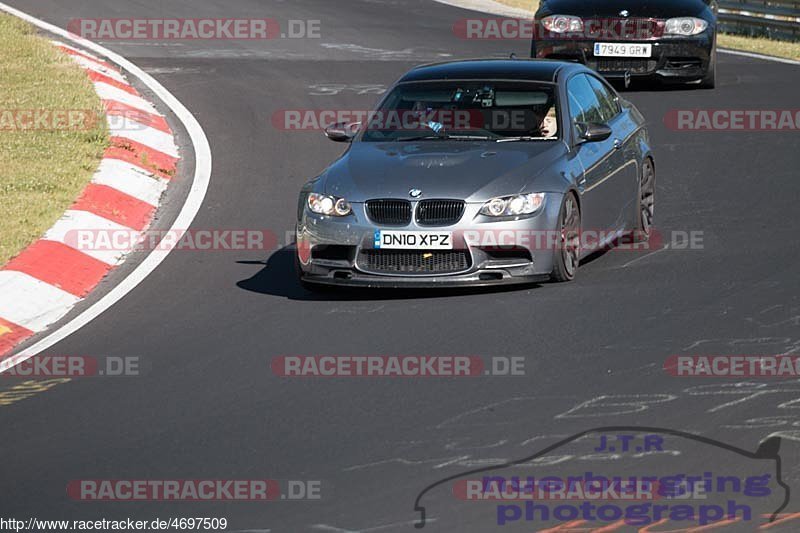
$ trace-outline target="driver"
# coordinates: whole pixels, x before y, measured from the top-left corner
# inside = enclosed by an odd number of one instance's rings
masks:
[[[556,136],[558,131],[556,112],[555,105],[551,105],[540,126],[540,133],[543,138],[552,138]]]

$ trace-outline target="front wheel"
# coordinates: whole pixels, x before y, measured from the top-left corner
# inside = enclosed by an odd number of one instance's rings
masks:
[[[305,280],[303,274],[303,272],[298,255],[296,248],[292,253],[293,257],[294,275],[297,282],[300,286],[308,292],[318,292],[318,286]]]
[[[558,247],[554,252],[554,266],[551,276],[553,282],[565,282],[574,280],[579,265],[580,255],[580,245],[581,215],[575,195],[571,193],[567,193],[562,204],[559,216],[559,225],[558,230],[560,237]]]
[[[647,157],[643,163],[641,172],[637,205],[637,224],[633,234],[633,238],[634,242],[645,242],[649,241],[652,231],[652,226],[654,219],[655,197],[655,171],[653,161]]]
[[[716,52],[712,52],[712,56],[710,60],[707,72],[705,76],[701,81],[699,85],[699,89],[714,89],[716,85]]]

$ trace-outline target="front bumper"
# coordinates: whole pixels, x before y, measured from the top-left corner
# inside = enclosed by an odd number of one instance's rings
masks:
[[[536,58],[545,58],[579,62],[596,71],[607,78],[624,78],[627,72],[634,78],[653,78],[669,81],[689,82],[699,80],[705,77],[709,69],[714,51],[714,36],[709,30],[697,36],[685,38],[662,38],[657,40],[635,41],[616,41],[602,40],[604,42],[621,42],[653,45],[652,58],[611,58],[594,56],[594,44],[600,40],[537,40],[533,42],[532,55]]]
[[[301,278],[305,282],[322,285],[341,286],[359,288],[405,288],[412,289],[435,288],[477,287],[541,283],[550,280],[550,274],[515,276],[508,275],[503,277],[489,279],[481,277],[480,273],[465,275],[421,278],[383,277],[372,276],[354,272],[349,278],[333,277],[329,275],[320,275],[302,274]]]
[[[445,227],[417,226],[414,221],[404,227],[378,225],[370,221],[363,204],[353,204],[353,214],[343,218],[316,215],[305,209],[297,225],[297,251],[301,278],[310,283],[362,287],[400,287],[417,288],[501,285],[547,281],[553,269],[553,249],[528,236],[554,233],[557,223],[561,200],[560,195],[550,194],[541,210],[533,216],[516,220],[492,221],[477,213],[482,204],[467,204],[464,215],[459,223]],[[444,272],[426,269],[427,263],[416,261],[414,271],[392,272],[374,268],[374,264],[367,260],[370,254],[375,254],[374,240],[375,230],[428,231],[447,231],[453,233],[454,252],[460,255],[463,262],[460,267]],[[424,253],[410,250],[409,255]]]

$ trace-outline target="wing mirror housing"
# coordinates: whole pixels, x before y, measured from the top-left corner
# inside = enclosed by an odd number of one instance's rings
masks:
[[[352,142],[353,139],[357,134],[361,126],[360,122],[351,123],[349,122],[340,122],[329,125],[324,131],[326,136],[331,140],[335,142]]]
[[[579,123],[578,125],[581,132],[580,138],[586,142],[598,142],[606,140],[612,135],[613,131],[608,125],[599,123]]]

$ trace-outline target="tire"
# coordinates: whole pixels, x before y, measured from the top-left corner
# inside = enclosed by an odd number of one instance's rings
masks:
[[[314,284],[310,283],[304,279],[302,270],[298,256],[296,250],[295,250],[293,254],[294,262],[293,260],[294,267],[294,271],[297,281],[301,287],[307,291],[311,292],[315,292],[315,288]]]
[[[701,81],[698,87],[700,89],[707,90],[714,89],[716,85],[716,50],[713,50],[711,58],[707,72],[705,76]]]
[[[294,254],[294,265],[295,277],[298,283],[306,292],[314,294],[327,294],[338,290],[335,286],[325,284],[315,283],[308,281],[303,277],[303,272],[296,251]]]
[[[554,253],[554,266],[550,279],[555,282],[565,282],[572,281],[575,277],[579,266],[580,248],[581,215],[577,199],[572,192],[566,194],[560,209],[558,231],[561,236],[558,246]]]
[[[654,164],[651,158],[647,158],[643,164],[639,182],[637,205],[637,222],[632,235],[633,242],[645,242],[649,241],[652,231],[652,226],[654,219],[655,197],[655,184],[656,178]]]

